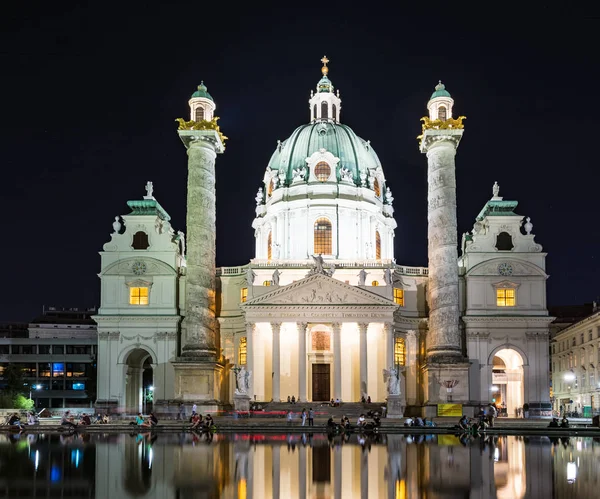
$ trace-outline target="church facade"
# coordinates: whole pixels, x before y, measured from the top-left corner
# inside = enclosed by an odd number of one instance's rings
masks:
[[[292,395],[301,402],[339,400],[344,402],[399,400],[402,410],[430,414],[438,404],[451,402],[473,407],[493,401],[511,416],[526,403],[543,413],[549,404],[548,327],[551,321],[546,306],[545,252],[534,240],[531,221],[515,213],[517,202],[502,199],[497,185],[475,220],[473,230],[464,234],[458,255],[453,157],[463,131],[462,118],[452,119],[452,98],[440,82],[428,103],[421,146],[429,160],[429,268],[403,266],[394,259],[395,222],[392,191],[374,148],[341,121],[342,101],[328,76],[327,58],[323,59],[322,76],[309,100],[309,120],[278,145],[267,166],[255,199],[255,257],[247,265],[210,270],[211,251],[195,257],[194,221],[190,222],[191,187],[188,179],[188,238],[171,226],[170,217],[154,197],[151,182],[143,199],[128,201],[131,213],[115,219],[111,241],[103,245],[101,273],[102,301],[97,317],[99,342],[98,405],[140,411],[151,387],[155,403],[165,408],[195,402],[216,407],[234,403],[240,393],[258,402],[281,401]],[[196,142],[213,152],[196,163],[211,170],[224,138],[214,123],[214,101],[203,84],[190,100],[190,121],[181,120],[180,133],[192,162]],[[209,291],[204,304],[197,305],[190,286],[202,285]],[[189,320],[196,315],[209,331],[193,337]],[[242,367],[249,375],[243,388],[234,374]],[[389,375],[398,376],[397,388],[390,388]],[[434,226],[441,220],[449,221],[442,230]],[[205,339],[214,347],[204,348]]]

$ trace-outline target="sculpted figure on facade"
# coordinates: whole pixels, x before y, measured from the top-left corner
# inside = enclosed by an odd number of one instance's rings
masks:
[[[260,186],[255,197],[256,205],[258,206],[262,204],[264,196],[263,188],[261,187]]]
[[[493,187],[493,196],[494,198],[498,197],[499,193],[499,189],[500,187],[497,182],[498,181],[495,181]]]
[[[182,257],[185,258],[186,254],[186,250],[185,235],[182,231],[178,231],[177,233],[177,237],[176,239],[180,247],[180,252]]]
[[[366,280],[368,273],[364,270],[366,269],[362,269],[358,274],[359,282],[358,281],[359,286],[364,286],[366,282]]]
[[[352,182],[353,179],[351,170],[345,167],[341,167],[340,170],[340,177],[341,181],[348,182]]]
[[[384,280],[386,284],[386,285],[391,286],[393,285],[393,281],[392,272],[390,268],[386,268],[384,271]]]
[[[313,255],[312,257],[314,262],[314,273],[319,273],[323,274],[324,272],[324,260],[321,254],[317,255]]]
[[[246,271],[246,281],[248,286],[253,286],[253,285],[256,275],[252,268],[248,267],[248,268]]]
[[[279,243],[276,242],[272,244],[273,257],[275,260],[279,259],[281,246]]]
[[[394,198],[392,195],[391,189],[388,186],[386,189],[385,199],[385,203],[389,205],[391,205],[393,202]]]
[[[154,199],[153,194],[153,184],[151,181],[147,181],[145,188],[146,190],[146,196],[144,196],[144,199]]]
[[[236,378],[237,385],[236,392],[237,395],[247,395],[250,387],[250,379],[253,371],[249,371],[243,366],[237,371]]]
[[[306,167],[298,167],[300,168],[293,169],[293,180],[304,180],[306,175]]]
[[[384,382],[387,383],[387,391],[388,395],[400,395],[400,383],[398,370],[393,366],[388,369],[383,369],[383,374]]]
[[[277,270],[276,268],[272,275],[272,279],[273,283],[275,286],[279,286],[280,278],[281,273]]]

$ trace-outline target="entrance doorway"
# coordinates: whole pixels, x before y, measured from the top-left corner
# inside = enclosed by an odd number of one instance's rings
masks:
[[[330,364],[312,364],[312,401],[330,401]]]
[[[129,353],[125,361],[126,366],[125,395],[125,404],[127,412],[131,413],[146,412],[152,408],[153,380],[152,358],[149,352],[142,348],[136,348]]]
[[[511,417],[517,417],[517,409],[519,409],[519,414],[523,415],[522,409],[524,400],[523,367],[523,360],[520,354],[516,350],[510,349],[502,349],[497,352],[493,359],[491,395],[491,400],[500,410],[500,414]]]

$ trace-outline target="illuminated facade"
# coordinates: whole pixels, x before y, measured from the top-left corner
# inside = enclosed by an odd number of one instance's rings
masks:
[[[407,267],[394,260],[395,229],[394,198],[379,159],[372,146],[341,121],[342,100],[328,76],[327,58],[323,59],[322,76],[309,100],[309,122],[297,128],[288,139],[279,142],[267,166],[255,200],[255,257],[245,266],[217,268],[214,306],[210,291],[204,302],[189,290],[185,280],[213,285],[210,268],[215,252],[204,243],[189,241],[188,252],[200,255],[208,273],[190,277],[197,264],[185,256],[185,239],[171,228],[167,214],[150,194],[140,201],[130,201],[132,213],[125,216],[102,253],[102,305],[98,316],[100,353],[110,358],[100,384],[101,400],[127,407],[141,407],[139,378],[144,370],[153,369],[156,398],[168,404],[192,400],[197,381],[188,386],[172,371],[195,338],[179,326],[188,306],[205,319],[215,312],[219,327],[198,333],[204,349],[218,352],[218,368],[214,366],[207,391],[219,404],[233,403],[236,381],[231,369],[242,364],[252,373],[248,395],[258,401],[279,401],[293,395],[301,401],[322,401],[337,398],[351,403],[369,395],[373,401],[385,402],[388,392],[382,373],[391,367],[399,368],[402,405],[417,410],[451,400],[471,406],[491,401],[493,388],[498,386],[499,400],[511,413],[526,402],[545,406],[549,403],[547,350],[549,317],[546,308],[545,255],[531,233],[531,222],[512,212],[517,203],[499,198],[497,190],[477,218],[473,231],[464,235],[460,257],[457,252],[454,157],[462,131],[462,117],[452,118],[453,100],[440,82],[428,103],[421,146],[429,161],[430,241],[446,241],[430,254],[430,267]],[[223,151],[212,98],[203,84],[189,102],[192,122],[181,120],[179,134],[188,149],[189,165],[214,165],[216,153]],[[188,210],[214,218],[214,200],[188,196]],[[191,149],[211,134],[219,147],[192,162]],[[450,352],[463,377],[451,380],[452,371],[429,368]],[[451,293],[428,296],[428,286],[438,290],[452,287]],[[188,226],[202,226],[202,217],[191,220],[188,212]],[[402,233],[396,244],[409,244],[410,239]],[[440,143],[441,138],[455,140],[451,148]],[[423,390],[423,370],[427,370],[427,390]],[[452,318],[445,306],[452,301]],[[435,172],[439,161],[445,168]]]

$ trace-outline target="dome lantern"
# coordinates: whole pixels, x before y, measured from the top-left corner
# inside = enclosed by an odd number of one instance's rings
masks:
[[[327,65],[330,61],[325,55],[321,60],[323,67],[321,68],[322,76],[317,85],[315,94],[311,92],[311,97],[309,101],[310,117],[310,122],[321,121],[337,123],[340,121],[341,105],[341,100],[339,97],[339,90],[337,96],[334,92],[334,88],[332,83],[328,76],[329,69]]]
[[[211,95],[208,93],[207,89],[202,80],[200,85],[198,85],[197,89],[192,95],[189,101],[190,111],[190,119],[193,121],[211,121],[213,118],[216,105]]]
[[[435,86],[435,90],[432,94],[430,99],[427,104],[427,107],[429,111],[429,116],[430,120],[438,120],[445,121],[452,118],[452,108],[454,101],[449,93],[446,89],[444,84],[439,79],[439,83]]]

